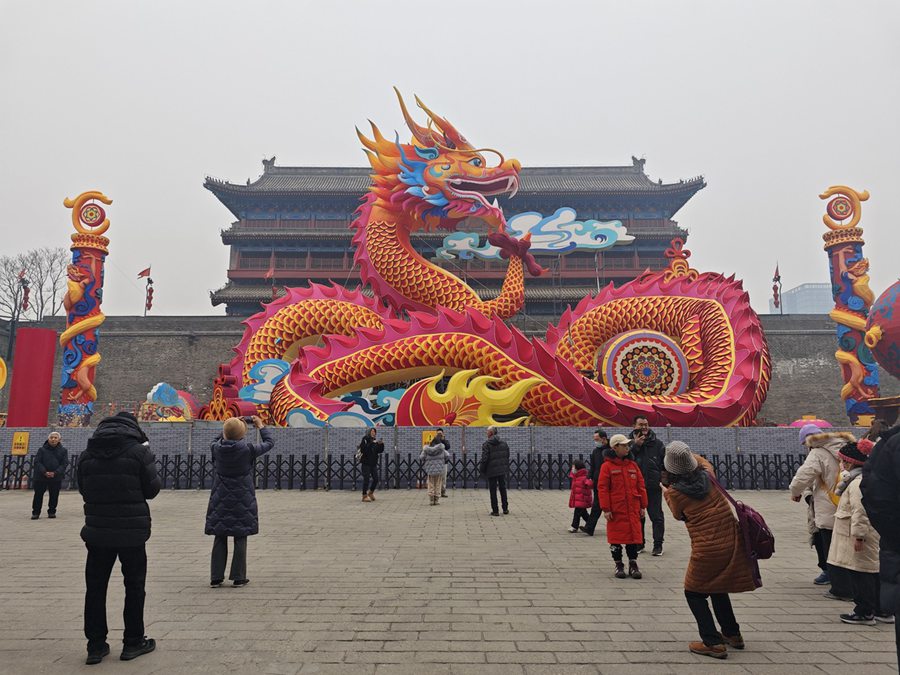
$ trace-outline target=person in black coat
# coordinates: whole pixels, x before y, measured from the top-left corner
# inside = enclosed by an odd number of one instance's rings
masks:
[[[900,425],[882,432],[863,468],[861,485],[862,502],[871,523],[880,536],[879,564],[880,598],[882,611],[888,614],[900,615]],[[895,640],[897,647],[898,665],[900,665],[900,623],[895,623]]]
[[[499,516],[497,493],[499,489],[502,508],[504,514],[509,514],[506,484],[506,479],[510,466],[510,451],[507,443],[501,440],[498,435],[495,427],[489,426],[487,430],[487,439],[482,446],[482,457],[479,464],[480,473],[488,479],[492,511],[491,516]]]
[[[62,482],[68,463],[68,451],[61,443],[61,435],[57,432],[52,432],[35,455],[32,482],[34,490],[31,519],[36,521],[40,516],[45,492],[49,491],[48,518],[56,518],[57,505]]]
[[[665,523],[662,505],[663,501],[661,482],[665,452],[665,446],[650,427],[648,419],[643,416],[635,416],[634,421],[634,428],[629,436],[632,440],[631,451],[644,477],[648,500],[648,504],[645,517],[641,519],[642,531],[644,531],[647,516],[651,520],[653,533],[653,543],[652,556],[661,556],[663,551]],[[639,548],[640,552],[644,550],[646,542],[644,536],[644,541]]]
[[[367,430],[359,445],[360,461],[362,476],[362,502],[375,501],[374,492],[379,482],[378,471],[378,456],[384,452],[384,443],[376,438],[377,430],[373,427]]]
[[[211,587],[219,587],[223,584],[228,552],[228,536],[234,537],[234,550],[229,577],[235,587],[241,587],[249,582],[246,571],[247,537],[259,533],[258,508],[253,477],[256,459],[272,449],[274,441],[270,430],[264,427],[261,418],[254,416],[251,421],[259,431],[262,441],[259,445],[246,441],[247,425],[243,419],[233,418],[226,420],[223,426],[223,434],[212,443],[211,452],[214,470],[204,532],[215,537],[211,555]]]
[[[154,498],[161,488],[154,457],[148,446],[149,442],[133,414],[122,412],[101,421],[81,454],[77,467],[78,487],[84,501],[85,524],[81,531],[88,553],[85,573],[86,583],[84,630],[88,643],[87,665],[99,663],[110,651],[107,643],[106,596],[110,575],[117,558],[121,563],[125,589],[124,624],[124,645],[120,659],[129,660],[155,650],[155,640],[145,638],[143,616],[147,562],[145,544],[151,533],[151,517],[147,500]]]
[[[600,469],[603,462],[605,452],[609,447],[608,437],[605,431],[598,429],[593,432],[594,447],[591,453],[590,464],[590,477],[593,482],[593,502],[591,511],[585,525],[580,527],[580,530],[593,537],[596,526],[599,521],[602,511],[599,504],[599,500],[597,491]]]

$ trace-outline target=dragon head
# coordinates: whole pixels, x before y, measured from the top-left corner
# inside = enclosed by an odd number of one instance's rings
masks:
[[[399,92],[395,88],[403,115],[412,135],[410,144],[401,143],[398,134],[393,142],[383,137],[377,126],[371,122],[373,139],[369,139],[357,129],[357,133],[364,147],[373,170],[373,184],[371,189],[381,206],[396,212],[414,214],[414,222],[407,223],[410,229],[453,229],[458,222],[468,217],[479,217],[502,231],[505,224],[503,213],[495,197],[504,194],[514,195],[518,189],[520,164],[516,159],[506,159],[496,150],[474,148],[446,119],[435,114],[416,97],[416,103],[430,118],[424,128],[413,120]],[[489,166],[484,153],[496,154],[499,159],[495,166]]]

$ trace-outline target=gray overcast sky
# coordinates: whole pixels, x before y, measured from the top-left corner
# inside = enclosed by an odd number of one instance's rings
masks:
[[[693,266],[742,277],[758,311],[766,312],[773,269],[778,258],[786,289],[800,283],[828,281],[819,191],[839,182],[872,192],[862,214],[876,294],[898,278],[897,188],[900,183],[899,3],[830,1],[490,2],[473,0],[449,2],[183,2],[43,2],[4,0],[0,6],[0,203],[3,253],[68,242],[71,226],[62,198],[98,188],[113,199],[104,307],[108,314],[139,314],[144,294],[135,273],[152,263],[158,314],[222,313],[210,306],[208,291],[224,284],[228,253],[218,234],[232,217],[202,185],[205,174],[240,183],[261,173],[260,159],[275,154],[280,165],[364,165],[353,127],[371,118],[387,131],[402,125],[391,87],[418,94],[477,143],[495,147],[529,165],[629,164],[631,155],[645,156],[650,177],[672,181],[703,173],[709,184],[675,218],[689,229]]]

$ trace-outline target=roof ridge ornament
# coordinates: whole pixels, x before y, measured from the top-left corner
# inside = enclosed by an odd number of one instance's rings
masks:
[[[264,173],[268,173],[270,169],[275,167],[276,156],[273,156],[269,159],[262,158],[262,161]]]

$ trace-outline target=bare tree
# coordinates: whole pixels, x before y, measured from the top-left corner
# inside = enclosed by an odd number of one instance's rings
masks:
[[[44,247],[21,254],[0,257],[0,317],[11,318],[18,310],[20,318],[36,321],[58,314],[62,307],[62,300],[66,285],[66,273],[71,254],[63,247]],[[29,283],[30,292],[28,310],[21,311],[23,292],[20,276],[23,270]]]

